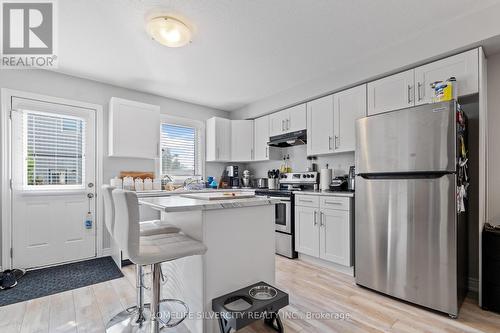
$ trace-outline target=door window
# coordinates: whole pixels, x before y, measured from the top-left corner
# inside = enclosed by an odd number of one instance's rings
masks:
[[[275,223],[278,225],[286,226],[287,205],[284,203],[279,203],[275,205]]]
[[[85,144],[85,131],[86,123],[84,119],[63,115],[29,111],[24,111],[23,116],[24,154],[24,188],[31,190],[55,187],[60,188],[84,188],[85,180],[85,156],[84,152]]]

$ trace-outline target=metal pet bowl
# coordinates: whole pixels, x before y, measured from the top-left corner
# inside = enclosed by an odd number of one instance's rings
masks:
[[[253,305],[253,301],[248,297],[244,295],[238,295],[230,297],[224,301],[224,308],[229,311],[234,312],[239,312],[247,310]]]
[[[277,296],[277,291],[275,288],[265,285],[259,285],[254,287],[249,290],[249,295],[253,298],[259,300],[268,300],[272,299]]]

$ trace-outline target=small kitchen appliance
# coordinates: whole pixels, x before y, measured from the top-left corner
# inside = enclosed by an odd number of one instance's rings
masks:
[[[238,166],[234,165],[230,165],[232,166],[227,166],[226,169],[227,176],[229,180],[229,187],[234,188],[239,188],[240,186],[240,182]]]
[[[251,175],[249,170],[245,170],[243,171],[242,184],[243,188],[250,188],[251,186]]]
[[[338,176],[333,178],[329,187],[330,190],[333,191],[346,191],[348,188],[348,179],[347,175],[345,176]]]

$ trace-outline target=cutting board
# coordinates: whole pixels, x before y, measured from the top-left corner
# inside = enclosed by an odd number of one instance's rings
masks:
[[[133,179],[139,178],[143,179],[143,180],[147,178],[154,179],[154,172],[148,172],[128,171],[121,171],[119,177],[123,179],[125,177],[133,177]]]
[[[182,197],[193,198],[191,199],[210,200],[227,200],[236,199],[251,198],[255,197],[255,194],[251,192],[215,192],[217,193],[211,192],[213,193],[197,193],[181,194]]]

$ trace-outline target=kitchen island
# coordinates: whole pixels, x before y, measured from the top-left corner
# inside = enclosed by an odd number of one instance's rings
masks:
[[[139,203],[161,211],[162,219],[181,228],[184,233],[204,243],[209,248],[205,255],[185,258],[162,264],[162,268],[167,280],[162,290],[162,298],[178,298],[187,303],[191,313],[184,323],[191,332],[215,333],[220,330],[211,310],[211,302],[214,298],[257,282],[264,281],[272,285],[275,281],[275,237],[274,228],[275,200],[261,197],[217,200],[203,200],[176,196],[141,198]]]

